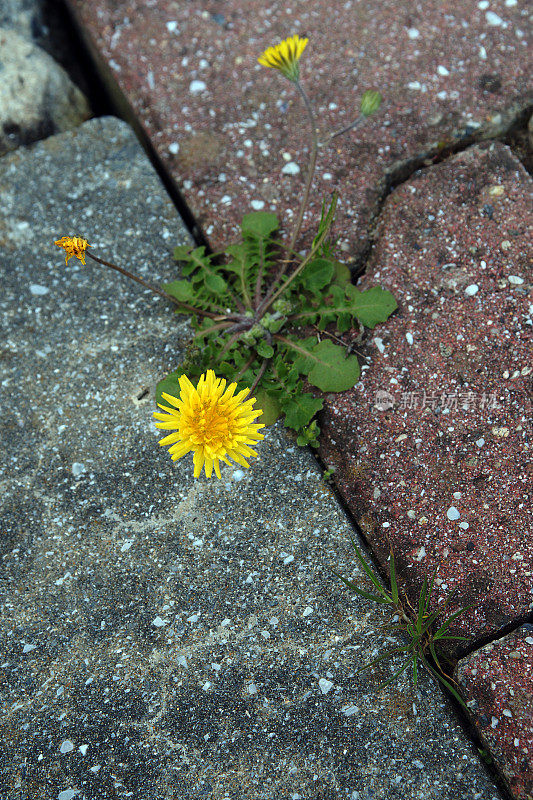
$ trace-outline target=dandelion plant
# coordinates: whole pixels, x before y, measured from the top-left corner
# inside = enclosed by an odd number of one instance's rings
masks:
[[[315,417],[324,404],[311,387],[324,392],[339,392],[352,388],[360,377],[358,357],[349,351],[342,335],[360,324],[369,328],[386,321],[397,306],[392,294],[378,286],[360,292],[352,283],[349,268],[336,258],[332,230],[338,198],[334,192],[324,203],[312,243],[306,253],[299,250],[301,230],[311,191],[319,150],[334,138],[356,127],[379,108],[382,96],[372,89],[363,94],[359,116],[350,124],[319,141],[314,111],[300,79],[300,60],[309,40],[295,35],[268,49],[258,58],[260,64],[277,70],[295,86],[309,120],[310,156],[304,188],[292,231],[288,231],[273,212],[254,212],[243,215],[239,239],[219,253],[208,252],[205,246],[176,248],[173,255],[181,267],[181,277],[158,288],[133,273],[90,252],[87,240],[78,236],[61,238],[55,243],[66,250],[67,260],[74,255],[84,264],[87,257],[130,278],[174,304],[177,313],[189,315],[195,336],[180,366],[157,384],[156,402],[174,397],[182,376],[197,378],[212,373],[232,382],[238,392],[255,396],[262,411],[261,424],[268,425],[283,416],[285,426],[296,431],[298,444],[316,446],[320,430]],[[206,472],[219,466],[214,450],[205,450]],[[195,475],[202,457],[195,452]]]

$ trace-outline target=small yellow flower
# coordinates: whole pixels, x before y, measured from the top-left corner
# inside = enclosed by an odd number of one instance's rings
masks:
[[[300,38],[297,34],[286,39],[277,45],[267,48],[262,55],[258,58],[258,62],[263,66],[277,69],[291,81],[297,81],[299,78],[299,67],[298,62],[308,42],[308,38]]]
[[[162,396],[172,407],[157,404],[167,413],[154,412],[154,417],[161,421],[156,423],[157,428],[177,431],[160,440],[159,445],[171,445],[169,452],[174,461],[191,451],[194,452],[194,477],[198,478],[205,464],[206,477],[210,478],[214,467],[217,477],[221,479],[220,460],[229,465],[228,457],[244,467],[250,467],[244,457],[257,456],[256,452],[249,447],[265,437],[257,431],[265,425],[253,423],[255,419],[261,415],[263,411],[252,408],[256,398],[245,400],[249,390],[245,389],[235,395],[236,383],[231,383],[226,389],[226,380],[217,378],[211,369],[200,377],[196,388],[185,374],[179,378],[180,394],[179,399],[163,392]]]
[[[66,255],[65,259],[67,265],[69,259],[73,256],[77,257],[85,266],[85,250],[90,246],[87,240],[80,237],[68,237],[66,236],[54,242],[55,245],[64,248]]]

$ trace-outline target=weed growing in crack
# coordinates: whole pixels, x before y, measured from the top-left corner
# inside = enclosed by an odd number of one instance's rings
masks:
[[[450,635],[450,626],[457,618],[476,604],[460,608],[439,624],[439,619],[456,594],[450,593],[436,611],[430,611],[432,594],[437,571],[436,568],[430,580],[425,576],[419,596],[417,605],[413,606],[398,585],[394,556],[391,549],[389,560],[391,591],[384,587],[379,579],[365,560],[360,550],[351,537],[351,541],[358,562],[375,588],[375,592],[364,590],[335,571],[334,574],[355,594],[379,604],[391,607],[393,614],[392,621],[382,629],[402,634],[407,643],[386,651],[359,669],[358,672],[365,670],[382,661],[403,653],[406,658],[396,672],[378,687],[378,691],[386,687],[408,669],[412,669],[413,683],[417,684],[419,667],[421,666],[444,686],[465,709],[465,704],[453,685],[454,679],[445,672],[441,663],[442,656],[439,652],[442,642],[456,640],[467,640],[467,637]]]
[[[372,328],[388,319],[398,306],[392,294],[378,286],[360,292],[352,283],[349,268],[335,257],[335,242],[331,234],[338,199],[336,193],[323,202],[321,218],[308,253],[297,252],[305,210],[309,200],[319,148],[359,125],[381,106],[380,92],[368,91],[362,97],[359,117],[319,143],[315,118],[311,103],[300,81],[299,62],[308,41],[296,35],[267,50],[258,58],[261,65],[279,70],[293,84],[301,98],[310,123],[311,145],[307,176],[295,224],[288,241],[278,239],[280,223],[275,213],[256,212],[243,215],[240,241],[227,246],[222,253],[209,254],[204,247],[176,247],[174,256],[181,266],[181,277],[160,288],[89,251],[88,241],[80,237],[63,237],[55,243],[66,250],[67,260],[74,255],[84,264],[86,256],[106,267],[114,269],[175,304],[177,313],[189,315],[195,334],[182,365],[159,382],[155,397],[160,405],[164,394],[174,396],[181,376],[199,377],[211,370],[236,384],[238,390],[254,393],[263,416],[257,421],[268,426],[283,415],[285,426],[296,431],[299,446],[317,446],[320,429],[314,417],[323,406],[323,400],[304,388],[304,382],[323,392],[339,392],[353,388],[360,376],[359,361],[342,336],[357,324]]]

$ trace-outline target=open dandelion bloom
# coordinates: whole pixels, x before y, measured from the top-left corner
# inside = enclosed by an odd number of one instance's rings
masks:
[[[166,393],[161,394],[171,407],[158,404],[166,413],[154,412],[154,417],[160,421],[155,423],[158,428],[177,431],[160,440],[160,446],[170,445],[169,452],[174,461],[191,451],[194,452],[194,477],[199,477],[204,464],[206,476],[210,478],[214,467],[216,476],[221,479],[220,460],[229,465],[228,457],[244,467],[250,467],[245,458],[258,455],[250,446],[265,437],[257,431],[265,425],[253,422],[263,412],[252,408],[256,398],[245,400],[250,390],[245,389],[235,395],[236,383],[231,383],[226,389],[226,380],[217,378],[211,369],[200,377],[196,388],[185,374],[179,378],[180,397],[176,398]]]
[[[66,255],[65,259],[67,265],[69,260],[73,255],[80,260],[85,266],[85,250],[90,246],[87,240],[80,237],[63,237],[54,242],[55,245],[64,248]]]
[[[308,38],[300,38],[297,34],[286,39],[279,44],[266,49],[262,55],[258,58],[258,62],[262,65],[266,67],[278,69],[291,81],[297,81],[299,77],[299,67],[298,62],[308,42]]]

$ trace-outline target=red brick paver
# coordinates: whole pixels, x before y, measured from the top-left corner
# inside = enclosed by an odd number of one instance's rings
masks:
[[[304,225],[314,230],[322,199],[336,188],[341,195],[337,229],[349,258],[358,254],[367,239],[369,220],[376,206],[380,181],[392,163],[426,151],[430,145],[442,148],[480,126],[500,124],[509,106],[525,102],[530,72],[526,57],[527,5],[501,0],[485,8],[475,0],[467,0],[460,4],[433,0],[400,8],[393,0],[329,3],[324,0],[296,0],[286,3],[258,0],[222,0],[218,2],[159,0],[68,0],[109,67],[215,249],[233,237],[242,214],[259,207],[279,212],[289,226],[301,195],[308,154],[307,122],[293,87],[277,73],[256,64],[262,49],[295,32],[311,40],[302,59],[302,79],[310,94],[323,134],[342,127],[357,115],[361,95],[367,88],[379,88],[386,99],[379,113],[358,130],[336,140],[322,151],[317,173],[316,192]]]
[[[472,717],[484,741],[502,770],[513,796],[519,800],[532,800],[533,791],[533,626],[528,625],[470,655],[459,663],[457,677],[464,692],[470,699],[469,706]]]
[[[440,603],[453,589],[458,592],[457,604],[480,603],[455,626],[472,637],[493,633],[531,610],[533,583],[533,544],[530,536],[531,472],[529,445],[531,410],[528,389],[531,379],[531,240],[527,231],[532,219],[528,196],[532,181],[508,148],[498,143],[475,146],[443,163],[417,174],[388,197],[377,233],[377,242],[364,283],[379,283],[395,293],[400,311],[386,324],[375,329],[360,382],[352,391],[330,397],[325,414],[323,458],[336,469],[337,485],[384,564],[391,544],[413,599],[425,575],[440,567],[435,589]]]

